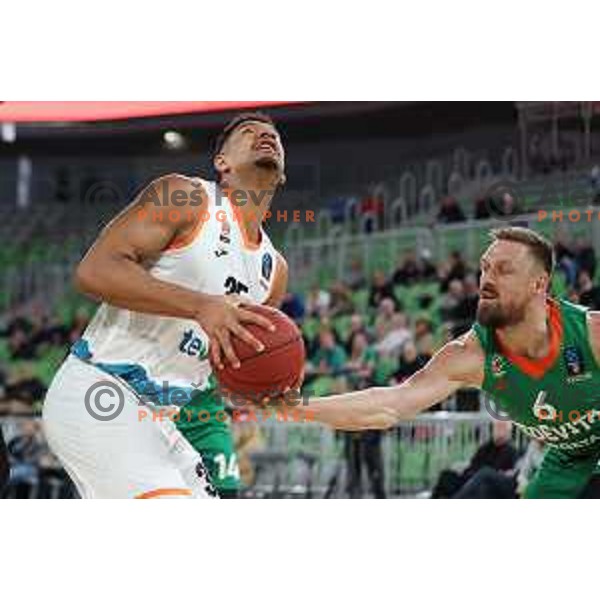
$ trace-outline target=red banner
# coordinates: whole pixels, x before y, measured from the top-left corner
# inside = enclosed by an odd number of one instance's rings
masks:
[[[162,102],[147,102],[143,101],[133,102],[47,102],[5,101],[0,103],[0,122],[53,122],[115,120],[142,117],[155,117],[165,115],[218,112],[220,111],[258,109],[262,107],[274,106],[286,104],[296,104],[294,102],[260,101],[202,101],[196,102],[184,101]]]

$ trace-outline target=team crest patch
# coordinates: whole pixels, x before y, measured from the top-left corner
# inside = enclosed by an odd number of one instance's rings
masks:
[[[570,346],[565,348],[563,355],[568,376],[571,378],[579,377],[583,375],[585,371],[585,366],[583,356],[580,348],[574,346]]]
[[[262,259],[262,276],[265,280],[269,281],[272,273],[273,267],[273,259],[270,254],[266,253]]]
[[[491,368],[492,374],[496,377],[501,377],[506,374],[504,360],[500,355],[494,355],[491,362]]]

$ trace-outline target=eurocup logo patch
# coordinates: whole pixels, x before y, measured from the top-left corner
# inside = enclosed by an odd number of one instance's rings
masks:
[[[262,276],[265,280],[269,281],[272,273],[273,267],[273,260],[272,256],[268,253],[263,255],[262,262]]]
[[[576,377],[582,375],[585,370],[585,366],[581,350],[577,347],[573,346],[565,347],[564,354],[565,366],[569,377]]]

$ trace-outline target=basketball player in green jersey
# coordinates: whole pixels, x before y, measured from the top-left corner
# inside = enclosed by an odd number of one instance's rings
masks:
[[[544,238],[529,229],[513,227],[492,231],[492,243],[481,259],[480,298],[477,313],[477,323],[464,336],[445,345],[424,368],[400,386],[388,388],[375,388],[338,396],[311,400],[308,407],[298,409],[311,411],[311,418],[343,430],[389,428],[401,420],[409,419],[462,388],[480,388],[493,397],[497,406],[528,435],[544,442],[549,449],[537,474],[523,494],[529,498],[577,498],[588,483],[600,458],[600,312],[591,312],[580,306],[550,298],[548,292],[554,268],[553,246]]]

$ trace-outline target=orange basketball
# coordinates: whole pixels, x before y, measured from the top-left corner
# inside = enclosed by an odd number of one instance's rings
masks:
[[[275,397],[289,388],[294,389],[300,386],[303,380],[305,363],[305,348],[301,333],[293,321],[282,312],[274,308],[260,305],[253,305],[245,308],[257,312],[271,321],[275,327],[275,331],[271,332],[257,325],[244,323],[244,327],[263,343],[265,350],[258,353],[255,348],[236,337],[232,337],[232,344],[241,364],[240,369],[235,369],[224,360],[224,369],[213,370],[223,392],[239,398],[246,398],[251,401],[261,401],[265,396]]]

